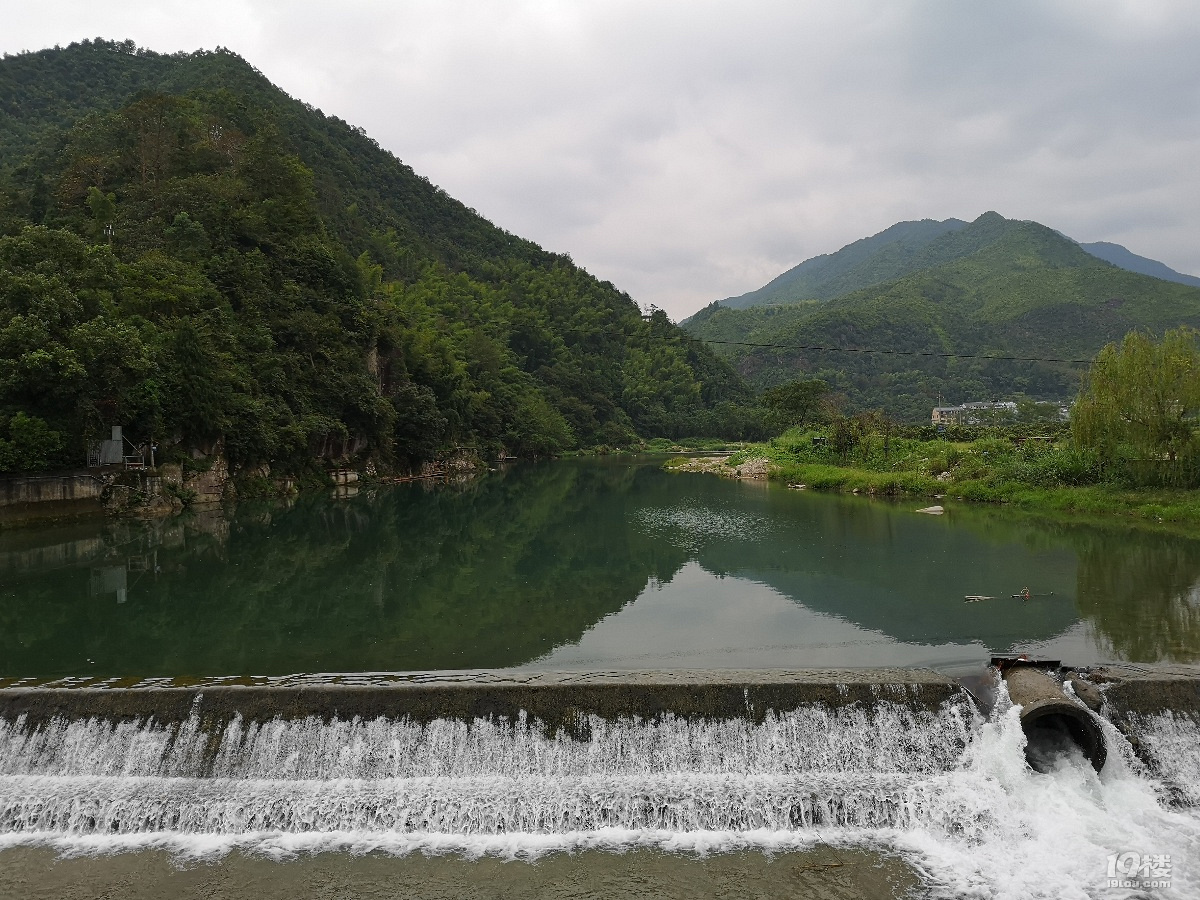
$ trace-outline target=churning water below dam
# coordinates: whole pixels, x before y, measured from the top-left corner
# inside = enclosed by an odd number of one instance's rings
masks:
[[[249,722],[237,717],[214,729],[194,714],[178,722],[62,718],[0,720],[0,864],[42,847],[60,855],[110,857],[113,852],[168,852],[178,866],[226,858],[283,859],[331,850],[351,855],[560,860],[564,853],[663,851],[688,858],[743,851],[772,855],[830,852],[899,858],[915,876],[919,897],[1143,897],[1142,888],[1110,887],[1110,872],[1150,876],[1154,864],[1153,896],[1188,898],[1200,895],[1200,742],[1194,720],[1165,711],[1138,720],[1139,754],[1107,720],[1099,720],[1110,750],[1101,775],[1077,752],[1066,752],[1047,775],[1026,765],[1018,713],[1000,684],[997,706],[985,716],[964,693],[928,709],[882,692],[875,704],[811,705],[744,718],[580,718],[572,729],[548,729],[529,719],[332,719],[315,717]]]

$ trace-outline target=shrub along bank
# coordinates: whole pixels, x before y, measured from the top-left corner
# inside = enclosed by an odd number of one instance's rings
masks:
[[[728,458],[724,466],[731,471],[753,457],[768,460],[769,478],[815,490],[858,493],[896,497],[952,498],[965,501],[1007,503],[1038,510],[1083,514],[1120,515],[1153,522],[1174,523],[1200,529],[1200,496],[1194,491],[1142,485],[1105,465],[1097,451],[1073,447],[1065,427],[956,430],[941,435],[930,428],[898,429],[893,426],[862,428],[847,434],[837,424],[819,428],[795,428],[765,443],[752,445]],[[678,468],[683,460],[670,460],[667,467]]]

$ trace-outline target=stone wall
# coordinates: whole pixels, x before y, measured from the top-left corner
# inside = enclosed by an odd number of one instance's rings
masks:
[[[12,476],[0,477],[0,519],[20,519],[94,513],[102,511],[101,495],[105,486],[103,480],[86,473],[74,473],[65,475],[32,476]]]

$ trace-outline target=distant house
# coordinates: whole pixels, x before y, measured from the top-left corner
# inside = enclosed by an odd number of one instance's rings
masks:
[[[1015,418],[1017,414],[1017,403],[1010,401],[975,401],[952,407],[934,407],[931,419],[933,425],[943,425],[958,424],[973,425],[1005,419]]]
[[[979,424],[983,422],[990,422],[1007,418],[1015,418],[1017,414],[1017,403],[1010,401],[1000,402],[969,402],[962,405],[966,413],[965,424]]]
[[[955,406],[953,407],[935,407],[932,411],[932,424],[939,425],[960,424],[964,411],[961,406]]]

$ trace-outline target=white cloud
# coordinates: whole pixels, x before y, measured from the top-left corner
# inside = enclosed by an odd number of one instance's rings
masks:
[[[1200,195],[1200,91],[1194,62],[1200,9],[1187,0],[1016,0],[1003,4],[877,0],[852,4],[801,2],[718,3],[581,0],[574,2],[414,2],[272,3],[265,0],[91,4],[46,0],[11,12],[0,45],[9,53],[94,36],[126,38],[163,52],[226,45],[244,56],[289,93],[361,127],[421,173],[504,228],[563,253],[635,296],[680,317],[717,298],[756,288],[795,263],[909,218],[971,218],[988,209],[1043,222],[1082,240],[1114,240],[1184,271],[1200,273],[1196,202]]]

